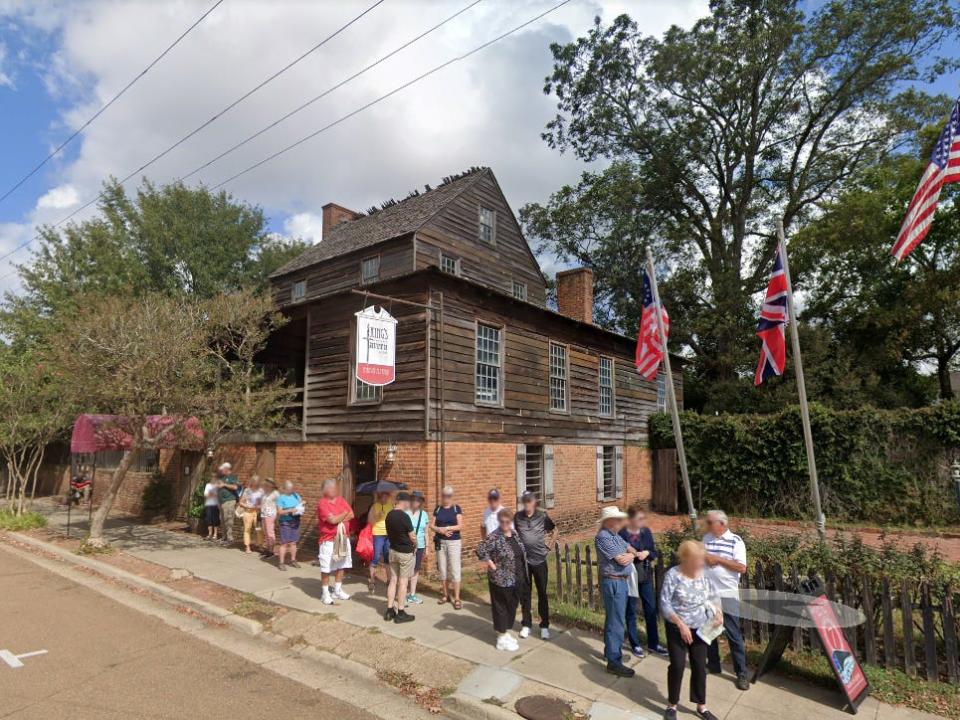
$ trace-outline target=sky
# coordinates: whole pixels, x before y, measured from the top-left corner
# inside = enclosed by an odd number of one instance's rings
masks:
[[[707,12],[707,0],[573,0],[564,7],[469,58],[456,63],[224,186],[238,199],[263,207],[272,231],[316,242],[320,237],[320,207],[328,201],[361,210],[475,165],[492,166],[515,212],[525,203],[544,200],[564,183],[574,182],[585,167],[578,159],[549,149],[539,135],[555,113],[555,100],[543,94],[544,79],[551,69],[550,42],[566,42],[588,31],[594,15],[608,21],[622,12],[630,13],[647,33],[659,35],[672,24],[688,26]],[[52,161],[0,203],[0,257],[33,237],[37,224],[57,222],[95,197],[108,176],[123,178],[371,5],[374,0],[224,0],[204,21]],[[0,0],[0,196],[133,78],[213,4],[212,0]],[[471,0],[386,0],[352,26],[149,168],[144,174],[156,183],[174,180],[467,5]],[[332,122],[442,62],[479,45],[551,7],[556,0],[484,0],[449,23],[189,180],[214,186],[293,141]],[[18,288],[10,262],[29,260],[29,248],[0,261],[0,291]],[[936,89],[955,94],[958,77],[944,78]],[[133,191],[141,176],[126,183]]]

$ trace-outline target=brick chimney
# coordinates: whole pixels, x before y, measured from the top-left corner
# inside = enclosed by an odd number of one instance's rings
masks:
[[[343,222],[348,222],[354,220],[358,217],[357,213],[334,203],[328,203],[322,207],[322,238],[326,238],[329,232],[338,225]]]
[[[589,268],[577,268],[557,273],[556,278],[557,301],[559,313],[588,324],[593,324],[593,271]]]

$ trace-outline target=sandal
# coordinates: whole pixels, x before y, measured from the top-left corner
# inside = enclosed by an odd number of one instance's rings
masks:
[[[461,610],[462,608],[462,603],[460,600],[456,600],[453,602],[453,606],[455,610]]]
[[[444,595],[442,595],[438,600],[438,605],[442,605],[446,604],[449,600],[448,596]]]

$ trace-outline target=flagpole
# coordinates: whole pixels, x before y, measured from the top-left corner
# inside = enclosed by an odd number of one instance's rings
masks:
[[[663,324],[662,310],[654,267],[652,251],[647,247],[647,262],[655,308],[655,315],[663,352],[664,369],[666,373],[665,386],[672,418],[673,431],[679,459],[682,480],[690,518],[695,521],[697,517],[697,512],[693,500],[682,436],[679,413],[668,350],[666,329]]]
[[[794,306],[793,292],[782,219],[777,219],[778,242],[780,246],[787,291],[788,324],[790,329],[796,380],[798,390],[812,498],[816,515],[816,529],[821,540],[826,540],[825,524],[826,520],[822,510],[809,412],[801,354],[798,327]]]

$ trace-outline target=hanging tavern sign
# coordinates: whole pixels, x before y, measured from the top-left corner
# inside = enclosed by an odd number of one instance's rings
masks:
[[[356,346],[355,350],[356,378],[365,384],[377,386],[387,385],[395,381],[395,354],[397,321],[382,306],[379,310],[374,306],[370,306],[356,313]]]

